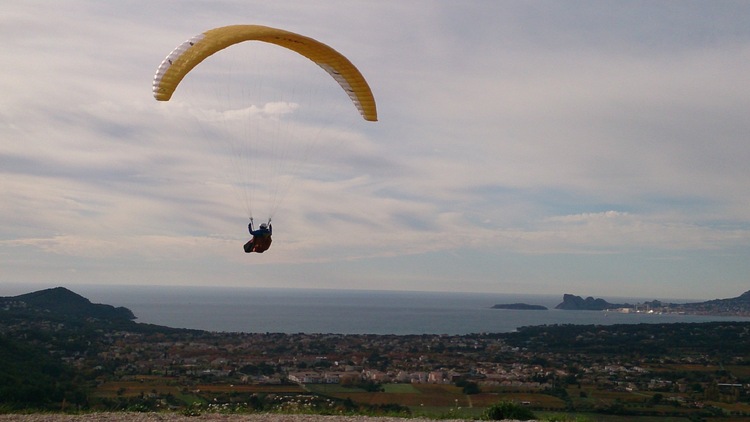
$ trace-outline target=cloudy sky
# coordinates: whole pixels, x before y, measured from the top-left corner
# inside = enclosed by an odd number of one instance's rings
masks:
[[[750,83],[750,3],[743,1],[245,1],[72,1],[6,2],[0,6],[0,141],[0,283],[38,283],[73,287],[77,284],[200,285],[572,294],[587,296],[705,299],[735,297],[750,288]],[[315,38],[345,54],[368,79],[378,103],[379,123],[364,122],[332,79],[314,64],[253,42],[251,62],[276,66],[223,79],[221,65],[202,64],[184,84],[221,80],[228,91],[252,98],[246,105],[219,110],[192,101],[207,94],[196,87],[192,98],[180,90],[170,102],[155,102],[150,88],[156,67],[175,46],[206,29],[238,23],[279,27]],[[271,138],[311,139],[310,155],[298,152],[283,160],[294,163],[272,176],[289,190],[271,206],[255,196],[250,209],[257,221],[273,215],[275,244],[264,255],[244,255],[241,245],[248,240],[246,186],[257,181],[236,165],[234,147],[247,148],[253,156],[275,156],[265,148]],[[292,121],[272,134],[259,127],[245,136],[247,142],[227,141],[214,124],[259,115]],[[290,98],[305,87],[312,87],[306,103]],[[299,118],[310,107],[323,114],[314,118]]]

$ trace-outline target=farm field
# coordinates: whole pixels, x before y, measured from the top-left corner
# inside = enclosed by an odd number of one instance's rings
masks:
[[[253,395],[272,395],[293,396],[313,394],[365,405],[380,406],[396,404],[407,407],[417,416],[440,418],[450,417],[465,418],[478,418],[486,408],[501,401],[510,401],[527,405],[540,415],[547,414],[564,413],[567,403],[561,398],[539,392],[510,390],[499,387],[489,388],[478,394],[466,395],[459,386],[443,384],[383,384],[380,391],[366,391],[361,388],[332,384],[284,385],[230,384],[199,384],[183,385],[178,378],[158,376],[141,376],[136,379],[120,381],[109,381],[98,385],[94,393],[94,397],[108,399],[135,397],[152,395],[169,396],[188,405],[196,403],[206,404],[215,395],[231,395],[239,397],[249,397]],[[571,387],[566,392],[577,409],[592,409],[608,407],[617,402],[625,409],[652,415],[662,421],[672,417],[687,417],[691,412],[691,408],[675,406],[671,403],[648,403],[652,395],[636,391],[620,391],[604,390],[588,387]],[[714,403],[718,406],[737,414],[750,413],[750,406],[740,403],[729,406],[725,403]],[[616,415],[608,415],[603,419],[601,414],[597,414],[596,420],[617,421]],[[633,419],[632,415],[630,420],[648,421],[650,417],[644,416]]]
[[[302,387],[294,385],[214,384],[206,384],[186,385],[181,383],[179,379],[172,377],[150,376],[141,376],[137,380],[121,381],[110,381],[99,384],[93,392],[92,396],[99,399],[122,399],[153,396],[163,397],[170,396],[176,401],[188,406],[196,404],[207,404],[210,400],[210,396],[230,394],[249,397],[254,394],[287,394],[294,395],[307,393]]]
[[[488,407],[501,401],[511,401],[519,403],[528,403],[534,407],[552,410],[564,410],[565,402],[558,398],[544,394],[527,392],[494,392],[469,395],[464,394],[460,388],[453,385],[437,384],[386,384],[382,386],[384,391],[378,392],[368,392],[358,388],[335,385],[313,384],[305,387],[311,392],[341,399],[348,399],[358,403],[373,405],[397,404],[409,407],[415,415],[439,417],[451,416],[468,418],[477,417]]]

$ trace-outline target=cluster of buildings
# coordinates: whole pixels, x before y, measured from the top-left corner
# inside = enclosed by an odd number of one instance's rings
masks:
[[[663,391],[678,394],[687,393],[699,383],[704,390],[714,389],[719,397],[730,389],[734,398],[750,396],[749,384],[725,375],[700,381],[670,377],[668,366],[636,352],[618,353],[617,344],[646,341],[653,343],[658,329],[639,328],[631,333],[598,327],[549,331],[537,327],[523,342],[511,341],[506,334],[438,335],[348,335],[336,334],[224,333],[139,327],[129,330],[81,329],[62,322],[39,320],[37,324],[27,321],[0,327],[1,331],[16,337],[35,330],[46,331],[46,349],[95,379],[116,380],[148,375],[168,377],[178,384],[220,383],[231,384],[333,384],[350,385],[398,383],[443,384],[475,383],[481,388],[505,388],[519,390],[549,390],[567,385],[586,385],[598,388],[625,391]],[[668,356],[672,368],[696,364],[719,367],[712,356],[690,353],[683,356]],[[700,336],[704,329],[699,326],[687,326],[688,332],[674,336]],[[573,341],[578,342],[580,351],[568,346],[548,347]],[[739,324],[735,328],[750,336],[750,328]],[[676,341],[666,336],[661,341],[672,344]],[[592,350],[601,350],[595,356],[587,352]],[[737,364],[747,364],[741,355]]]
[[[110,376],[157,375],[195,379],[255,384],[278,384],[285,383],[354,385],[364,383],[382,384],[389,383],[453,384],[468,380],[483,385],[530,389],[542,389],[550,386],[551,380],[568,374],[562,369],[548,368],[538,364],[523,363],[526,359],[523,351],[505,344],[502,339],[490,335],[462,336],[440,335],[399,336],[377,335],[288,334],[195,333],[187,337],[185,333],[174,338],[161,334],[141,334],[126,332],[115,332],[105,335],[107,345],[96,354],[97,370]],[[78,365],[86,365],[86,359],[81,355]]]

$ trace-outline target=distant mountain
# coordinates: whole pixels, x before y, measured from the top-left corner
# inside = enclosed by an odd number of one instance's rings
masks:
[[[688,303],[676,305],[671,303],[669,306],[688,313],[712,315],[737,315],[750,316],[750,290],[735,298],[717,299],[696,303]]]
[[[569,294],[564,294],[562,303],[558,304],[554,309],[571,310],[596,310],[598,311],[607,309],[622,308],[632,308],[634,305],[626,304],[616,304],[610,303],[603,299],[599,298],[588,297],[584,300],[582,297]]]
[[[733,298],[719,299],[710,300],[705,302],[697,303],[700,304],[711,304],[715,305],[730,304],[750,304],[750,290],[737,297]]]
[[[540,305],[534,305],[522,303],[515,303],[511,304],[497,304],[491,307],[494,309],[500,309],[521,310],[548,310],[548,308],[544,306]]]
[[[67,318],[93,318],[107,320],[123,320],[128,321],[136,319],[132,311],[124,307],[115,307],[111,305],[99,304],[93,304],[87,299],[63,287],[56,287],[12,297],[0,297],[0,309],[7,311],[19,313],[57,315]]]

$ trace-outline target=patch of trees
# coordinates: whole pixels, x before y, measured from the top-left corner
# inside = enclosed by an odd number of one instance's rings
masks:
[[[73,370],[48,354],[44,350],[21,341],[0,335],[0,364],[0,403],[5,407],[11,409],[26,409],[33,408],[45,410],[59,410],[62,403],[78,407],[83,407],[87,406],[86,391],[81,386]]]
[[[523,327],[516,332],[508,333],[503,336],[509,344],[532,351],[559,352],[574,350],[578,353],[610,355],[622,355],[627,354],[662,357],[687,351],[697,354],[710,354],[714,356],[730,357],[745,355],[750,348],[750,322],[708,322],[702,323],[635,324],[601,325],[551,325]]]
[[[530,409],[513,402],[500,402],[488,407],[484,414],[484,419],[493,420],[503,420],[510,419],[526,421],[527,420],[536,419],[536,417]]]

